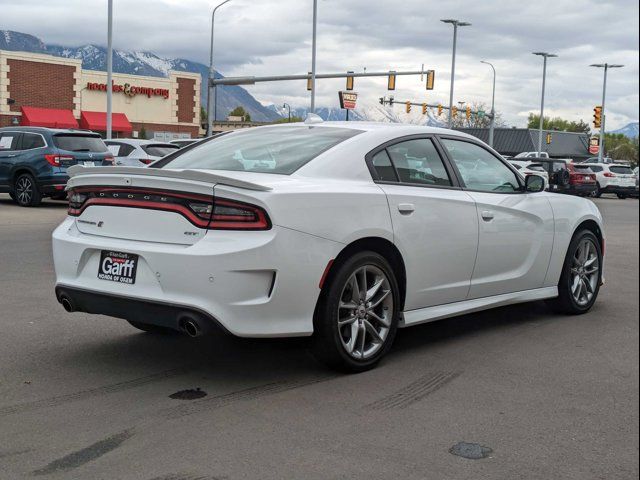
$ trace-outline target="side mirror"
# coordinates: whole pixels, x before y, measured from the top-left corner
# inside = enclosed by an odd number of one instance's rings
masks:
[[[535,174],[531,174],[526,176],[525,181],[525,191],[528,193],[535,193],[544,191],[545,185],[545,181],[543,177]]]

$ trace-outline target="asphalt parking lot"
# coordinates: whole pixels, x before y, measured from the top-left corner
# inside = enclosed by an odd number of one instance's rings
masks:
[[[3,193],[0,204],[0,478],[188,479],[360,479],[414,478],[419,479],[629,479],[638,477],[638,230],[638,200],[596,199],[604,216],[607,230],[606,284],[592,312],[580,317],[556,316],[541,301],[437,322],[400,331],[392,352],[376,370],[348,377],[327,371],[307,355],[305,340],[244,340],[221,336],[193,339],[182,336],[155,336],[137,331],[122,320],[66,313],[54,299],[50,233],[66,214],[65,204],[48,201],[35,210],[16,207]],[[454,455],[449,450],[460,441],[483,445],[485,458],[473,460]],[[170,398],[172,394],[193,388],[194,400]]]

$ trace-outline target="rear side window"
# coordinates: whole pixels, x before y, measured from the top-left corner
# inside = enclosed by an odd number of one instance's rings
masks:
[[[140,145],[144,152],[151,156],[162,157],[176,151],[180,148],[176,145],[163,145],[165,144],[158,145],[150,144],[148,145]]]
[[[116,157],[121,157],[128,156],[134,149],[134,147],[130,145],[114,142],[105,142],[109,151]]]
[[[53,141],[56,147],[62,150],[80,152],[87,152],[106,153],[108,150],[102,139],[98,136],[94,136],[73,134],[59,134],[53,136]]]
[[[372,161],[373,167],[378,177],[377,179],[381,181],[396,182],[398,181],[395,171],[392,165],[386,150],[382,150],[372,157]]]
[[[611,166],[609,170],[613,173],[627,175],[632,175],[633,173],[632,169],[630,167],[622,166]]]
[[[20,134],[16,132],[10,133],[0,133],[0,151],[17,150],[18,139]]]
[[[401,182],[406,183],[410,183],[443,186],[451,186],[452,184],[442,161],[431,139],[416,139],[402,142],[389,146],[387,151],[398,173]]]
[[[21,149],[26,150],[44,147],[46,146],[43,137],[39,135],[30,133],[24,133],[22,138],[22,142]]]

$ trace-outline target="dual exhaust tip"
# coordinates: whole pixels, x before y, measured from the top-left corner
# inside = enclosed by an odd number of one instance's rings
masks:
[[[201,322],[190,316],[181,317],[178,322],[179,330],[192,338],[198,337],[203,334],[203,329]],[[71,298],[66,295],[62,295],[60,298],[60,302],[66,312],[72,313],[78,310]]]

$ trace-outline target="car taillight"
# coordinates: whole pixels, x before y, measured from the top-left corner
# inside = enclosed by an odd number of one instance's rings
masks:
[[[87,208],[93,205],[105,205],[123,207],[149,209],[174,212],[184,217],[195,226],[205,229],[246,230],[267,230],[271,228],[271,223],[265,210],[257,206],[243,202],[216,197],[212,203],[210,197],[195,194],[146,189],[106,187],[81,187],[69,191],[69,207],[68,214],[72,216],[78,216]]]
[[[603,175],[606,177],[610,178],[612,177],[616,177],[616,174],[609,172],[605,172]]]
[[[139,161],[147,165],[152,163],[154,161],[151,159],[141,159],[143,158],[139,159]]]
[[[108,163],[112,165],[116,164],[115,163],[115,158],[113,156],[109,155],[104,158],[104,162]]]
[[[62,160],[63,161],[73,161],[75,157],[66,155],[51,154],[47,154],[46,153],[45,158],[48,163],[53,166],[60,166]]]

